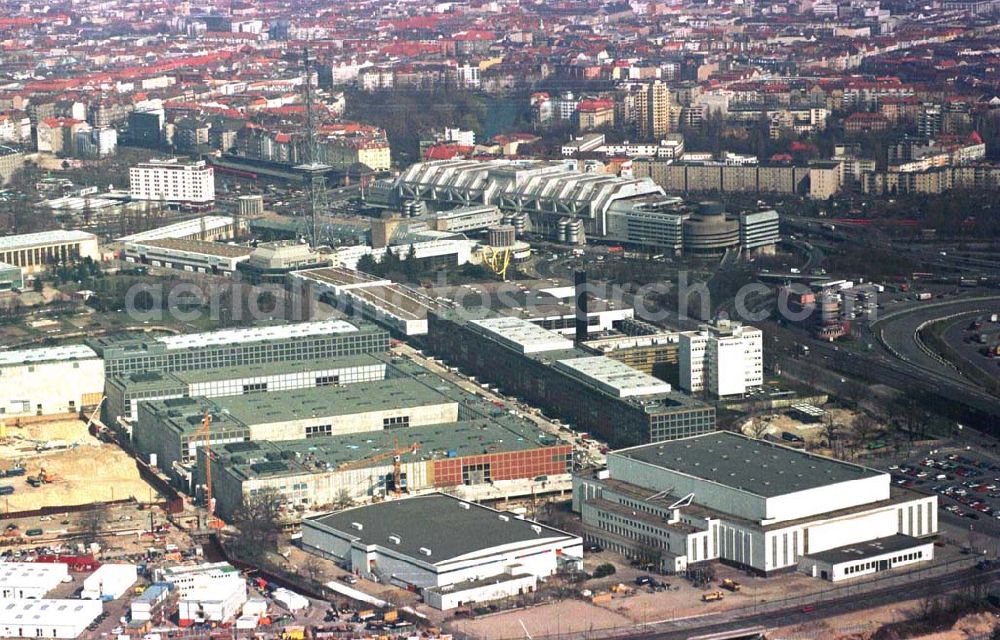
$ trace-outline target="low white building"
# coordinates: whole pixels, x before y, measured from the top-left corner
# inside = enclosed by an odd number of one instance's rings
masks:
[[[77,413],[84,407],[97,406],[103,393],[104,379],[104,362],[94,350],[84,345],[67,345],[14,351],[0,351],[0,418],[7,419],[32,416]]]
[[[84,580],[81,598],[90,599],[116,600],[122,597],[137,580],[138,576],[136,564],[104,564]]]
[[[682,389],[693,394],[705,391],[715,397],[738,396],[763,385],[763,333],[757,328],[726,320],[722,320],[713,325],[702,325],[700,330],[679,333],[679,382]]]
[[[463,604],[527,593],[534,590],[538,580],[564,569],[579,569],[582,565],[582,541],[579,537],[517,516],[443,494],[433,494],[359,507],[303,520],[302,544],[305,550],[341,562],[353,572],[368,579],[422,592],[428,604],[440,608],[452,608]]]
[[[156,580],[174,585],[182,598],[187,596],[194,591],[204,586],[210,587],[216,583],[222,583],[235,576],[240,576],[239,570],[226,562],[216,562],[197,565],[168,567],[157,571]]]
[[[0,600],[0,637],[7,638],[23,637],[28,638],[51,638],[72,639],[81,636],[87,628],[101,613],[104,607],[100,601],[90,600],[62,599],[56,600],[42,599],[44,600]]]
[[[932,540],[920,540],[904,535],[895,535],[887,537],[843,546],[805,556],[800,559],[798,565],[800,572],[834,582],[856,578],[899,567],[912,565],[934,559],[934,545]]]
[[[295,612],[309,607],[310,603],[308,598],[285,588],[278,588],[272,594],[273,599],[284,608],[291,612]]]
[[[42,599],[64,579],[68,576],[68,564],[62,563],[6,562],[1,562],[0,567],[0,599]]]
[[[164,239],[125,243],[121,256],[126,262],[143,264],[192,272],[222,275],[232,275],[236,270],[239,263],[248,260],[254,248],[248,247],[195,240],[184,240],[168,238]]]
[[[865,545],[878,540],[898,536],[906,542],[892,551],[919,549],[923,554],[912,561],[931,560],[934,545],[923,540],[938,533],[937,497],[912,492],[891,484],[887,473],[729,432],[718,432],[610,452],[606,469],[574,476],[573,509],[582,515],[585,538],[616,552],[656,564],[666,571],[684,571],[689,564],[718,560],[765,575],[798,569],[821,576],[832,565],[851,562],[849,554],[830,559],[823,554],[848,545]],[[889,569],[909,560],[875,564],[874,571]]]
[[[247,599],[247,583],[241,574],[237,573],[228,575],[224,578],[200,582],[181,595],[178,605],[178,617],[182,624],[205,622],[225,622],[237,616]]]

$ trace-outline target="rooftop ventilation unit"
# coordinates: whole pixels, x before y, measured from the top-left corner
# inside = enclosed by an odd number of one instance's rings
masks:
[[[359,531],[363,530],[363,526],[361,523],[357,522],[351,522],[351,527]]]
[[[470,509],[470,505],[469,504],[464,502],[460,502],[459,504],[460,508],[462,508],[468,510]]]
[[[531,525],[531,529],[538,535],[540,535],[542,530],[542,527],[536,524],[532,524],[534,525]]]
[[[419,552],[423,555],[427,556],[431,556],[433,554],[432,553],[431,549],[424,547],[420,547]]]
[[[401,542],[401,538],[397,535],[390,535],[388,538],[389,542],[394,543],[392,544],[399,545]]]

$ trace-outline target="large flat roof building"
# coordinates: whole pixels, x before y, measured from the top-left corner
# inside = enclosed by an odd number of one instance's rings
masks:
[[[109,376],[106,385],[107,414],[113,420],[124,421],[134,426],[138,402],[142,400],[160,400],[191,396],[214,397],[289,390],[383,380],[386,374],[386,363],[372,354],[325,358],[314,358],[170,372],[153,371],[139,372]]]
[[[610,359],[596,361],[594,354],[573,347],[571,342],[559,334],[540,328],[527,320],[507,317],[471,321],[458,312],[434,312],[429,317],[428,343],[434,353],[483,380],[569,421],[576,428],[593,433],[615,446],[653,442],[703,433],[715,429],[715,409],[689,396],[672,391],[667,384],[637,370],[626,370]]]
[[[158,465],[166,470],[195,461],[197,448],[203,444],[202,421],[205,411],[211,415],[210,442],[218,443],[264,440],[294,440],[338,434],[366,432],[458,421],[458,403],[414,379],[398,378],[344,386],[327,386],[272,393],[259,393],[211,398],[191,397],[139,402],[137,410],[138,421],[132,434],[135,449],[146,459],[155,454]]]
[[[82,635],[88,627],[103,611],[103,603],[99,600],[63,599],[34,599],[30,600],[0,600],[0,636],[8,638],[27,637],[73,639]]]
[[[337,503],[344,493],[359,501],[392,495],[397,489],[411,494],[462,487],[472,492],[487,485],[499,494],[510,496],[544,490],[548,482],[568,481],[572,465],[572,446],[540,432],[531,422],[508,415],[484,415],[451,423],[417,426],[385,433],[366,432],[287,441],[256,441],[231,443],[212,447],[213,487],[218,512],[223,518],[231,516],[239,506],[243,497],[268,486],[277,489],[288,504],[316,511]],[[395,487],[393,451],[406,450],[400,454],[401,487]],[[199,465],[204,464],[204,457],[199,455]]]
[[[87,232],[72,230],[54,230],[34,233],[0,237],[0,262],[19,267],[28,275],[42,271],[49,265],[89,258],[99,262],[100,256],[97,236]]]
[[[356,574],[400,587],[420,590],[430,605],[441,609],[450,609],[465,603],[490,600],[534,591],[538,580],[565,569],[578,569],[582,562],[582,542],[579,537],[538,523],[444,494],[431,495],[380,503],[306,519],[303,524],[303,545],[306,550],[344,563]]]
[[[155,370],[168,372],[323,357],[343,356],[387,351],[389,338],[387,332],[371,325],[353,324],[340,319],[297,323],[256,326],[252,327],[156,337],[122,334],[91,339],[88,343],[105,361],[105,368],[108,375]]]
[[[99,403],[104,384],[104,363],[94,350],[84,345],[67,345],[61,346],[9,351],[0,351],[0,413],[6,419],[44,415],[75,414],[85,407],[95,406]]]
[[[669,571],[682,571],[688,564],[716,559],[765,574],[814,566],[808,559],[822,560],[820,553],[846,545],[899,535],[915,539],[937,533],[937,498],[892,487],[888,473],[729,432],[719,432],[609,452],[606,470],[582,473],[574,477],[574,510],[582,514],[586,536],[624,554],[656,562]]]

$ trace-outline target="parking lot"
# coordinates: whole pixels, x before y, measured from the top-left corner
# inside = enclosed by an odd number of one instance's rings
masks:
[[[963,531],[977,532],[993,538],[984,547],[992,552],[1000,542],[1000,462],[986,453],[959,449],[940,448],[931,450],[925,454],[887,467],[895,484],[900,486],[934,493],[938,495],[941,521]],[[957,540],[963,546],[965,541]]]

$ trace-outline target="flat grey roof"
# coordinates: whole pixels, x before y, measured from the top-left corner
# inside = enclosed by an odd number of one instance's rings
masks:
[[[420,561],[437,564],[468,554],[487,551],[498,546],[563,539],[569,541],[575,536],[562,531],[445,494],[433,494],[369,505],[306,519],[354,537],[361,545],[377,545],[394,550]],[[390,536],[398,536],[399,544],[390,541]],[[431,555],[426,555],[421,549],[428,549]],[[354,524],[362,525],[360,531]]]
[[[262,377],[285,374],[385,365],[385,361],[377,358],[371,354],[354,355],[272,362],[171,372],[148,371],[117,374],[110,378],[112,383],[133,392],[149,389],[160,389],[166,384],[176,385]]]
[[[214,398],[210,400],[238,421],[248,425],[261,424],[314,417],[329,417],[415,407],[448,404],[455,402],[415,380],[400,378],[340,386],[328,386],[270,393],[262,393]]]
[[[31,247],[45,246],[50,244],[89,241],[96,241],[97,237],[93,234],[77,230],[53,230],[19,235],[11,235],[0,237],[0,250],[13,250]]]
[[[676,440],[639,446],[616,451],[611,454],[647,463],[767,498],[853,480],[888,475],[880,471],[729,432],[720,431]]]
[[[900,552],[933,543],[931,540],[922,540],[906,535],[899,534],[891,536],[843,546],[821,552],[809,554],[805,557],[831,564],[838,564],[846,562],[852,562],[880,556],[887,554]]]

